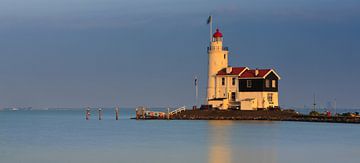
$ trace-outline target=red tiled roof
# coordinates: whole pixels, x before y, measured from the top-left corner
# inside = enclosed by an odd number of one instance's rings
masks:
[[[255,71],[257,70],[247,70],[239,76],[241,77],[239,78],[252,78],[265,77],[266,73],[267,75],[270,70],[271,72],[271,69],[258,69],[259,72],[258,75],[255,75]]]
[[[238,75],[248,67],[232,67],[232,71],[230,73],[226,73],[226,68],[223,69],[218,72],[217,75]]]

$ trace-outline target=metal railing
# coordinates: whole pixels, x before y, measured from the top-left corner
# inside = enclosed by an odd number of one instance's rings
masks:
[[[209,52],[211,50],[221,50],[219,48],[209,47],[207,47],[207,51]],[[222,50],[225,51],[229,51],[229,48],[227,47],[222,47],[221,51]]]
[[[169,112],[169,115],[174,115],[186,110],[186,107],[184,106],[182,107],[181,107],[173,111]]]

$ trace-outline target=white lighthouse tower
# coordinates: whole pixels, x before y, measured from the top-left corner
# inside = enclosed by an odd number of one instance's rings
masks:
[[[228,49],[225,47],[223,47],[223,36],[219,29],[216,29],[216,31],[213,35],[212,39],[210,43],[210,47],[208,47],[208,75],[207,96],[207,101],[209,105],[212,105],[211,101],[216,99],[217,98],[216,91],[215,86],[216,88],[216,74],[221,70],[228,67]]]

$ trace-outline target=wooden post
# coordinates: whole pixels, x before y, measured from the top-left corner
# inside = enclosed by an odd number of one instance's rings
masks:
[[[98,110],[99,120],[102,120],[102,109],[100,107]]]
[[[89,120],[90,116],[90,108],[87,108],[85,113],[86,115],[86,120]]]
[[[119,107],[117,107],[115,108],[116,120],[120,119],[119,118]]]
[[[167,108],[167,118],[169,121],[170,117],[169,112],[169,108]]]
[[[136,108],[136,120],[140,119],[139,118],[138,108]]]

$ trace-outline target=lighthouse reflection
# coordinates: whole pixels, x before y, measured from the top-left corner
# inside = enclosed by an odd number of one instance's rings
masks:
[[[232,153],[230,144],[230,131],[231,125],[234,123],[231,121],[209,121],[210,127],[209,136],[210,136],[209,159],[209,163],[231,163],[232,157],[231,159]]]
[[[208,163],[245,163],[249,162],[266,163],[273,163],[278,162],[277,157],[276,149],[274,146],[275,144],[271,143],[265,135],[269,136],[269,133],[260,136],[249,138],[241,136],[239,137],[234,137],[233,131],[235,126],[239,127],[239,123],[246,126],[243,132],[249,132],[249,127],[254,129],[258,125],[262,125],[261,123],[257,124],[253,123],[219,120],[221,121],[209,121],[209,140]],[[274,135],[271,132],[270,135]]]

